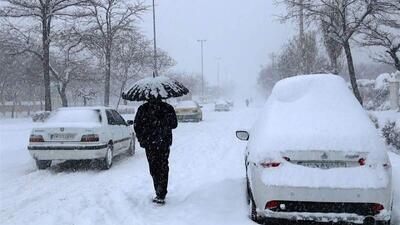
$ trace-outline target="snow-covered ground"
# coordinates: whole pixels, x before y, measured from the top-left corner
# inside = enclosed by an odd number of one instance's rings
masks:
[[[83,225],[90,224],[147,225],[168,224],[201,224],[214,225],[229,224],[238,225],[255,224],[248,219],[247,207],[244,192],[245,187],[243,157],[243,153],[246,143],[237,141],[234,135],[234,130],[251,127],[259,112],[258,108],[249,108],[235,109],[229,112],[213,112],[210,107],[204,107],[204,121],[199,123],[181,123],[174,133],[174,143],[171,149],[169,192],[166,205],[161,207],[151,203],[153,188],[144,151],[139,149],[134,157],[121,156],[117,158],[112,168],[106,172],[89,165],[73,165],[69,163],[60,163],[44,171],[37,171],[33,161],[26,149],[30,129],[34,124],[28,119],[0,120],[0,224],[69,224]],[[393,166],[393,175],[395,182],[394,224],[400,224],[400,156],[390,153]]]

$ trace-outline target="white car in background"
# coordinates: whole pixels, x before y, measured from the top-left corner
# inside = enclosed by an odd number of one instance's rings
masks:
[[[224,111],[230,111],[230,106],[228,102],[223,100],[220,100],[216,102],[214,107],[215,111],[219,111],[217,112]]]
[[[103,168],[107,169],[111,168],[114,156],[126,152],[133,156],[135,152],[135,135],[132,127],[133,121],[126,122],[117,111],[104,107],[71,107],[67,108],[60,108],[54,111],[44,123],[32,129],[29,141],[28,149],[32,157],[35,159],[38,169],[45,169],[51,166],[52,160],[75,160],[98,159],[102,160]]]
[[[183,122],[198,122],[202,121],[203,117],[203,113],[202,112],[201,107],[196,101],[190,100],[185,100],[177,103],[174,107],[178,121]]]
[[[338,76],[324,74],[299,76],[282,80],[275,85],[263,112],[251,131],[237,131],[236,136],[241,140],[248,140],[245,158],[247,185],[247,194],[250,206],[250,215],[255,222],[285,222],[289,220],[325,222],[340,222],[356,224],[390,225],[392,206],[392,171],[386,148],[377,131],[365,112],[347,86],[344,80]]]

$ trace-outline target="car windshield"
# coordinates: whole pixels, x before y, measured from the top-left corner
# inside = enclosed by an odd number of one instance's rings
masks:
[[[176,107],[177,108],[197,108],[197,106],[196,102],[192,101],[182,101],[178,103]]]
[[[216,104],[217,105],[225,105],[228,103],[226,101],[220,100],[221,101],[217,101]]]
[[[60,109],[51,114],[47,121],[49,123],[100,123],[101,119],[99,110],[91,109]]]

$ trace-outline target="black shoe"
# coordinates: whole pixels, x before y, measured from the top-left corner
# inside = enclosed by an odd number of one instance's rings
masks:
[[[157,196],[155,197],[154,197],[152,201],[155,203],[162,205],[165,204],[165,199]]]

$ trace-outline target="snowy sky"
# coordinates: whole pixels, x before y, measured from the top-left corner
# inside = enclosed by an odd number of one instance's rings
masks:
[[[297,30],[295,24],[281,24],[276,17],[284,12],[284,7],[274,5],[274,0],[156,0],[157,30],[158,46],[166,50],[178,63],[174,70],[200,73],[201,69],[200,56],[200,45],[196,40],[201,39],[208,39],[204,46],[205,60],[205,79],[213,84],[217,84],[217,58],[221,57],[221,80],[228,82],[233,79],[238,93],[249,93],[249,90],[254,90],[256,79],[261,67],[268,62],[270,54],[279,50],[280,46],[286,42]],[[152,16],[150,11],[143,19],[142,29],[148,36],[152,37]],[[151,4],[151,0],[146,0],[147,4]]]
[[[178,63],[174,70],[200,73],[201,69],[200,58],[200,45],[196,40],[201,39],[207,39],[204,48],[205,77],[207,81],[217,84],[217,58],[221,57],[221,80],[229,81],[231,79],[238,83],[244,84],[243,90],[255,85],[255,80],[261,66],[266,63],[271,52],[278,50],[279,46],[295,31],[292,26],[278,22],[275,16],[281,12],[274,4],[272,0],[253,0],[249,1],[241,0],[156,0],[157,30],[158,46],[168,51]],[[144,17],[143,29],[148,36],[152,35],[151,13]],[[145,0],[150,4],[152,0]]]

